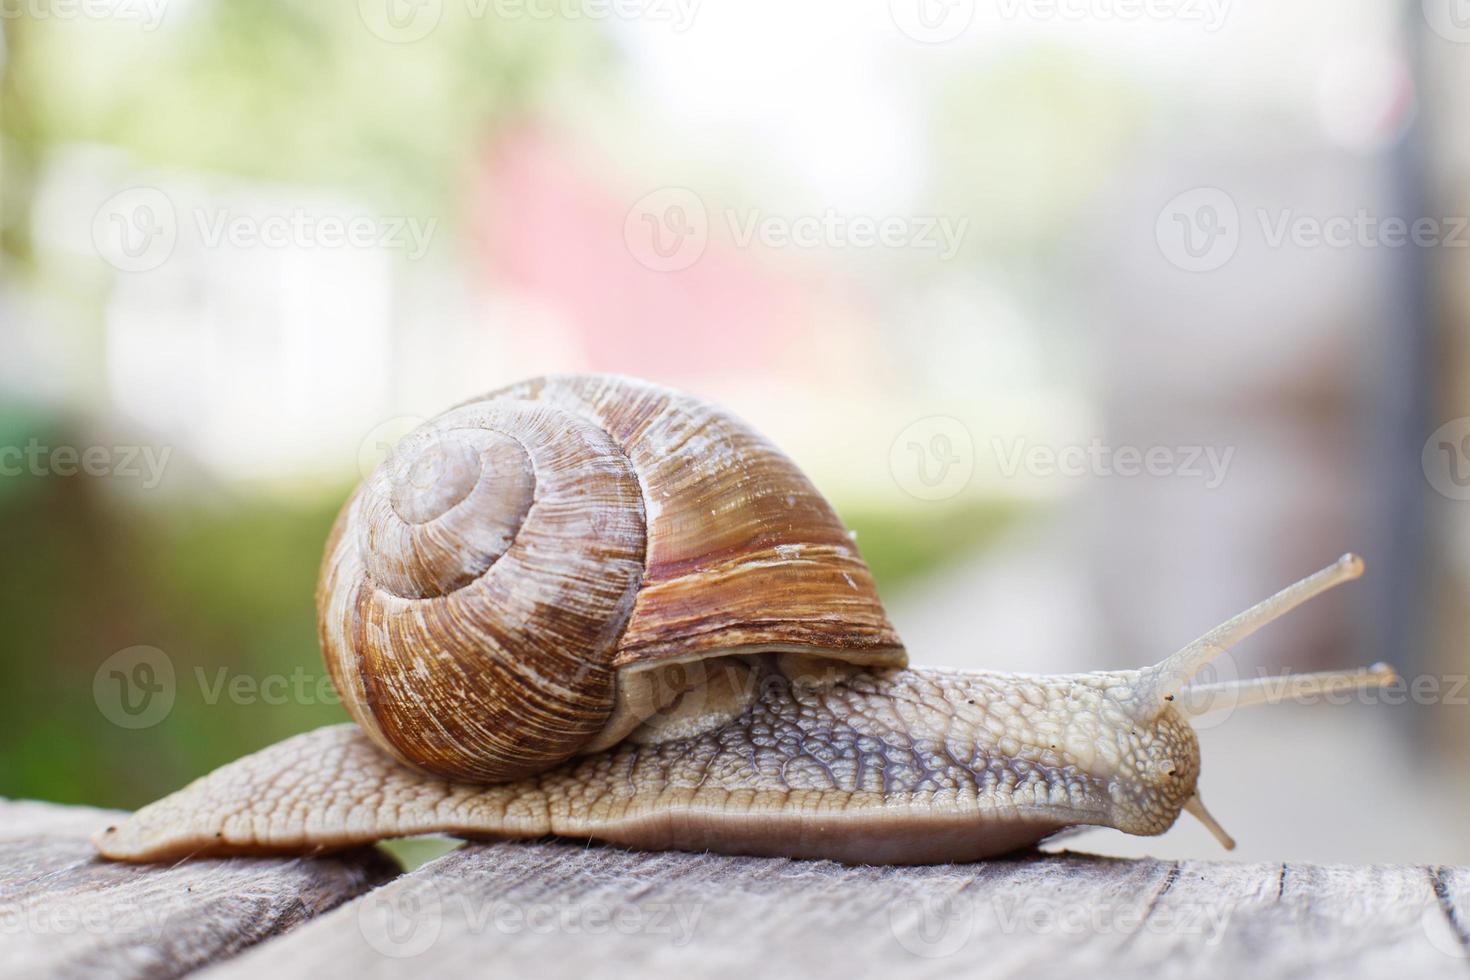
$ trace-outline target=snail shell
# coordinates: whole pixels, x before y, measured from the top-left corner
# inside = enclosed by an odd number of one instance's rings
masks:
[[[486,784],[536,772],[626,735],[635,675],[659,666],[761,651],[805,653],[868,666],[904,666],[905,654],[849,532],[814,486],[788,458],[752,429],[706,402],[643,382],[607,376],[554,376],[527,381],[453,408],[412,431],[345,504],[328,541],[317,597],[321,643],[329,670],[352,716],[377,745],[408,765],[449,778]]]

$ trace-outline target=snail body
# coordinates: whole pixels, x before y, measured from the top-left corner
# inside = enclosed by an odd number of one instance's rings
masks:
[[[1264,699],[1263,684],[1190,685],[1197,672],[1229,645],[1314,595],[1362,573],[1362,561],[1348,555],[1147,668],[1054,676],[911,668],[855,543],[829,505],[794,464],[746,425],[702,401],[642,382],[598,376],[556,376],[526,382],[452,409],[413,432],[347,502],[328,540],[317,597],[322,653],[353,722],[306,733],[225,766],[97,835],[104,856],[137,862],[200,855],[318,851],[425,832],[500,839],[558,834],[634,846],[899,864],[975,859],[1013,851],[1075,826],[1101,825],[1140,835],[1163,834],[1186,809],[1232,845],[1198,800],[1199,750],[1182,694],[1225,696],[1237,705]],[[1276,679],[1269,693],[1293,696],[1393,680],[1381,667]]]

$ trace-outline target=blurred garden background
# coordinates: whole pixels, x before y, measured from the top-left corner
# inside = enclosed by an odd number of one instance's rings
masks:
[[[1367,556],[1369,575],[1242,646],[1241,674],[1391,662],[1422,690],[1387,702],[1243,710],[1203,734],[1203,795],[1250,859],[1470,861],[1462,816],[1470,800],[1467,582],[1470,578],[1469,136],[1456,114],[1470,88],[1470,21],[1453,2],[1180,0],[1153,5],[913,0],[792,4],[754,0],[0,0],[0,709],[0,795],[134,808],[247,751],[346,716],[329,692],[317,649],[312,594],[327,527],[349,491],[412,425],[457,401],[543,371],[616,371],[670,384],[725,403],[800,462],[854,530],[915,662],[1044,672],[1143,665],[1350,548]],[[102,702],[118,656],[143,646],[166,658],[169,703],[157,718],[123,717]],[[1071,846],[1114,853],[1218,856],[1203,829],[1182,825],[1161,841],[1094,832]]]

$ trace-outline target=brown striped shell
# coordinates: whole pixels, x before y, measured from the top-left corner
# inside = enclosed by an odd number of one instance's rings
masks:
[[[328,541],[317,596],[321,643],[329,671],[353,717],[380,746],[407,764],[454,779],[490,783],[538,772],[604,741],[633,673],[657,666],[760,651],[807,653],[859,664],[904,665],[905,655],[854,542],[827,502],[789,459],[743,423],[703,401],[637,380],[604,376],[551,376],[521,383],[451,409],[410,433],[346,503]]]

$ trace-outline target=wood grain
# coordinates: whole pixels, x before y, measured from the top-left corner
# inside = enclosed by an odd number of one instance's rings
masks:
[[[271,976],[272,980],[451,975],[750,979],[755,976],[1024,977],[1072,976],[1229,978],[1470,976],[1470,867],[1333,866],[1110,859],[1067,853],[958,865],[894,868],[686,853],[643,853],[558,841],[471,844],[402,877],[375,851],[358,851],[329,858],[194,860],[170,867],[114,864],[96,859],[83,837],[115,812],[0,801],[0,976],[179,976],[203,967],[210,978]]]
[[[100,826],[123,815],[116,812],[0,800],[0,976],[11,978],[37,976],[175,977],[228,957],[245,948],[285,932],[396,875],[398,867],[380,851],[358,851],[324,859],[240,859],[192,861],[172,866],[119,864],[99,859],[87,838]]]
[[[407,969],[422,975],[492,974],[549,977],[751,977],[757,975],[938,977],[960,974],[990,977],[1086,976],[1163,977],[1353,977],[1470,975],[1464,913],[1470,870],[1403,866],[1338,867],[1110,859],[1071,854],[919,868],[862,868],[827,863],[667,853],[644,854],[557,842],[469,845],[211,973],[220,977],[395,976]]]

